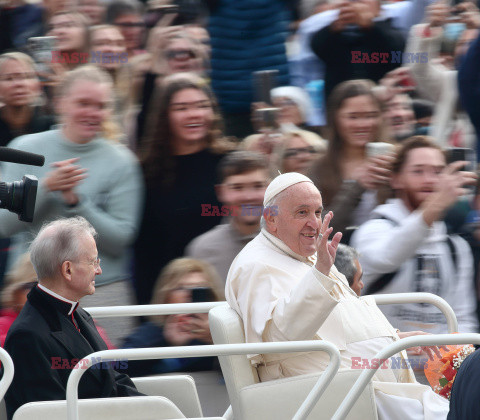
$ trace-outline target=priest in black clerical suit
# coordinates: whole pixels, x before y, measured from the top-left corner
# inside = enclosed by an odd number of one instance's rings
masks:
[[[10,420],[17,408],[26,403],[34,401],[61,400],[66,399],[66,388],[69,374],[78,360],[94,352],[107,349],[107,346],[99,334],[90,315],[78,306],[80,298],[95,291],[95,275],[102,274],[94,237],[96,233],[88,222],[80,217],[52,222],[40,231],[30,248],[31,259],[40,282],[28,295],[26,304],[8,332],[5,344],[5,348],[12,358],[15,366],[14,378],[5,398],[8,416]],[[79,385],[79,398],[89,398],[135,396],[142,395],[136,389],[129,377],[116,371],[107,363],[102,363],[91,368],[83,375]]]

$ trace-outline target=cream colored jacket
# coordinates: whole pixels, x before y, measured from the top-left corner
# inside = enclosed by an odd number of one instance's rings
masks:
[[[352,357],[372,359],[376,352],[389,343],[398,339],[396,331],[377,307],[372,297],[359,298],[348,285],[344,276],[333,266],[328,277],[322,274],[314,267],[316,256],[305,258],[295,253],[276,237],[263,230],[236,257],[228,273],[225,294],[229,304],[242,317],[247,342],[284,341],[323,339],[333,343],[340,351],[342,357],[341,368],[352,368]],[[260,355],[250,355],[251,363],[256,366],[262,381],[324,370],[328,362],[328,354],[321,352]],[[376,379],[389,382],[415,382],[413,372],[409,369],[379,369]]]

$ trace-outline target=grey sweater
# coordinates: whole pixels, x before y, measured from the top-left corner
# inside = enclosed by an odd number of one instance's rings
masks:
[[[128,278],[128,248],[136,236],[139,224],[143,199],[143,182],[139,165],[135,156],[124,146],[110,142],[102,138],[97,138],[85,144],[76,144],[66,139],[60,130],[53,130],[45,132],[19,137],[9,143],[8,147],[45,155],[45,163],[44,167],[38,167],[8,163],[2,163],[1,172],[1,181],[7,182],[20,181],[25,174],[35,175],[39,182],[33,223],[20,222],[17,215],[6,210],[0,210],[0,236],[5,237],[13,236],[13,247],[7,264],[11,266],[20,255],[27,251],[29,244],[44,223],[61,217],[84,216],[98,232],[97,245],[103,273],[96,280],[96,284],[101,285]],[[46,173],[52,170],[51,163],[65,160],[71,158],[79,158],[77,164],[87,170],[87,177],[75,188],[80,200],[76,206],[71,208],[65,205],[60,193],[47,191],[42,183]]]

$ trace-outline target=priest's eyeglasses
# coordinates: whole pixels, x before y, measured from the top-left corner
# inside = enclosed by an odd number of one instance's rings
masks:
[[[88,261],[87,262],[88,264],[93,266],[96,269],[98,269],[100,266],[101,259],[100,258],[96,258],[96,259]]]

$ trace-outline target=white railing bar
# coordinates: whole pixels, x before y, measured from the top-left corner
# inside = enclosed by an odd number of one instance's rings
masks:
[[[456,316],[450,305],[442,298],[431,293],[417,292],[412,293],[406,293],[384,294],[372,295],[375,299],[377,305],[394,304],[417,303],[428,303],[437,307],[444,315],[447,321],[448,332],[453,333],[458,331],[458,324]]]
[[[80,360],[69,376],[66,393],[68,420],[78,420],[78,384],[85,371],[95,363],[119,360],[139,360],[184,357],[201,357],[249,354],[284,353],[297,352],[326,351],[330,357],[330,361],[327,367],[307,397],[308,403],[301,406],[294,418],[298,420],[304,420],[330,383],[340,366],[340,353],[334,345],[326,341],[312,340],[310,341],[298,341],[267,343],[247,343],[212,345],[191,346],[160,348],[126,349],[105,350],[93,353]]]
[[[13,380],[14,374],[14,366],[13,361],[7,351],[0,347],[0,361],[3,367],[3,376],[0,382],[0,401],[3,399],[10,385]]]
[[[84,308],[92,317],[101,318],[107,317],[128,316],[165,315],[169,315],[187,313],[205,313],[214,307],[228,304],[224,301],[219,302],[188,303],[172,304],[136,305],[100,307],[92,307]],[[458,323],[454,311],[446,301],[440,297],[430,293],[424,293],[416,292],[414,293],[408,293],[386,294],[373,295],[377,305],[415,303],[428,303],[434,305],[445,315],[449,332],[458,332]]]
[[[100,318],[124,316],[136,316],[159,315],[188,314],[186,313],[206,313],[214,307],[219,306],[226,305],[227,301],[222,301],[218,302],[185,303],[171,304],[160,304],[116,306],[98,307],[92,307],[84,308],[93,318]]]
[[[234,420],[233,411],[232,406],[230,405],[223,415],[222,418],[225,420]]]
[[[468,333],[462,334],[452,334],[424,335],[408,337],[394,342],[377,353],[373,358],[380,359],[387,359],[405,349],[412,347],[421,346],[457,344],[480,344],[480,334]],[[375,374],[378,368],[373,369],[364,369],[337,410],[331,420],[343,420],[348,414],[365,387]]]

